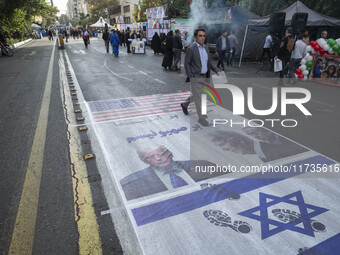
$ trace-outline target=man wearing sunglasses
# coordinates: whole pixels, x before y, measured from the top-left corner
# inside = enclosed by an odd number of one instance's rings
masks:
[[[200,160],[174,161],[172,152],[162,145],[162,146],[155,145],[142,148],[137,151],[139,159],[149,166],[144,169],[131,174],[119,180],[127,200],[130,200],[166,191],[175,191],[182,187],[189,187],[195,184],[196,182],[217,176],[226,173],[217,173],[211,174],[195,172],[195,166],[216,166],[207,160]]]
[[[186,52],[185,61],[185,68],[187,77],[189,77],[191,81],[191,87],[192,95],[186,99],[186,101],[181,104],[181,106],[185,115],[188,115],[188,107],[190,102],[194,101],[199,119],[198,122],[203,126],[208,126],[207,116],[201,114],[201,99],[199,85],[202,82],[208,82],[206,81],[210,76],[210,69],[214,71],[218,75],[220,74],[219,70],[212,62],[209,55],[209,49],[205,44],[206,34],[204,29],[196,29],[194,33],[194,37],[195,41],[191,46],[187,48]]]

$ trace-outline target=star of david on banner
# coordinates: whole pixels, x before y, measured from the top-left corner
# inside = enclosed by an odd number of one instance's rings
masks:
[[[281,197],[276,196],[263,193],[259,192],[259,199],[260,205],[240,213],[238,214],[246,217],[257,220],[261,222],[261,232],[262,240],[272,236],[281,232],[285,230],[289,230],[310,236],[315,237],[312,225],[312,218],[325,212],[329,210],[328,209],[308,204],[306,204],[302,195],[302,191],[298,191],[291,194]],[[268,218],[268,208],[279,203],[284,203],[298,206],[299,210],[299,216],[296,216],[293,221],[285,222],[275,220]],[[302,222],[303,227],[297,226]]]

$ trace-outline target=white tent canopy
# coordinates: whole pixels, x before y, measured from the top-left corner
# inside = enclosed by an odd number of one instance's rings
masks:
[[[106,23],[109,28],[113,27],[112,26],[106,22],[105,21],[103,18],[104,17],[100,17],[98,21],[95,23],[91,25],[90,26],[90,27],[99,28],[104,28],[105,26]]]

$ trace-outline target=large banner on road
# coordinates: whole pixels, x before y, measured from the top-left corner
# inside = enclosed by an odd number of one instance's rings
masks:
[[[232,128],[220,127],[212,129],[213,121],[208,127],[198,124],[195,107],[189,108],[190,117],[183,114],[180,104],[191,94],[185,92],[91,102],[87,103],[95,129],[103,147],[112,177],[119,190],[140,243],[145,254],[227,254],[298,254],[311,254],[306,252],[320,252],[312,254],[337,254],[340,239],[339,230],[340,225],[337,190],[339,183],[337,178],[324,179],[318,178],[295,178],[299,176],[313,175],[306,166],[321,164],[326,167],[334,166],[335,162],[290,140],[262,127],[251,129],[246,127]],[[209,121],[221,115],[227,118],[233,114],[209,101],[207,108]],[[275,177],[268,175],[269,169],[281,169],[291,169],[280,176],[280,170]],[[242,176],[233,171],[233,167],[248,169]],[[262,172],[251,172],[252,166],[261,167]],[[299,171],[294,171],[292,166],[299,166]],[[245,118],[239,117],[237,122],[243,122]]]

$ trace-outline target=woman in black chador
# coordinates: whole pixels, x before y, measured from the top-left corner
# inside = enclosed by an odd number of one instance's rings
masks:
[[[153,37],[151,43],[151,49],[153,49],[155,55],[156,53],[158,56],[161,51],[161,40],[157,32],[156,32]]]
[[[163,66],[165,70],[171,69],[173,57],[172,47],[173,35],[173,31],[169,31],[166,38],[165,42],[163,42],[163,43],[165,47],[165,54],[163,59],[162,68]]]

